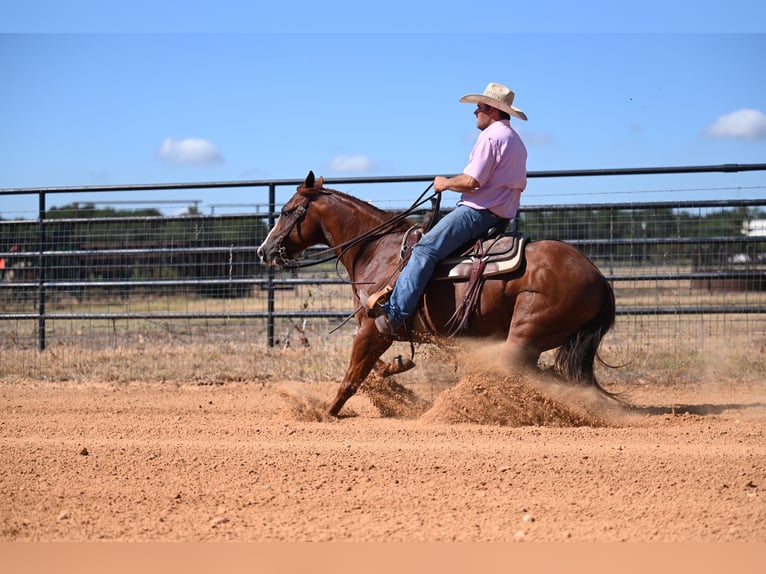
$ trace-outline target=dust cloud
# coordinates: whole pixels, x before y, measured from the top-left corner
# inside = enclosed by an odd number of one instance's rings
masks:
[[[501,362],[501,344],[468,343],[462,346],[457,356],[461,379],[455,386],[441,393],[430,410],[421,417],[422,422],[443,423],[470,423],[484,425],[515,426],[617,426],[625,411],[620,402],[593,387],[569,383],[553,372],[539,369],[514,372]]]
[[[521,372],[512,372],[501,361],[501,343],[489,345],[484,341],[473,342],[467,341],[451,349],[451,356],[457,375],[457,382],[443,390],[431,404],[389,378],[368,380],[362,388],[382,414],[387,417],[418,419],[423,423],[492,425],[501,426],[589,426],[593,427],[618,426],[630,416],[630,412],[622,402],[591,386],[575,385],[566,381],[550,370],[538,369]],[[433,370],[437,377],[443,375],[443,365]],[[426,378],[430,366],[426,363],[416,367],[426,370]]]

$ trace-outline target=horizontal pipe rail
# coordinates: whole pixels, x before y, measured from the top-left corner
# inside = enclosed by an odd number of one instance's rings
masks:
[[[276,311],[272,313],[265,311],[261,312],[236,312],[226,313],[222,312],[200,313],[141,313],[135,312],[127,313],[50,313],[46,315],[46,320],[126,320],[130,319],[144,320],[217,319],[268,319],[272,317],[284,319],[301,319],[305,318],[322,319],[345,319],[353,315],[353,311],[342,312],[336,311]],[[766,306],[748,307],[697,306],[685,308],[627,307],[617,309],[615,313],[619,316],[642,315],[697,315],[701,314],[722,315],[743,315],[762,314],[766,313]],[[36,320],[39,316],[35,313],[14,313],[0,316],[0,320]]]
[[[45,281],[44,286],[55,288],[90,287],[107,288],[126,287],[192,286],[205,285],[240,285],[269,286],[269,279],[244,279],[202,279],[180,280],[138,280],[116,281]],[[603,274],[607,280],[613,282],[664,281],[719,279],[741,279],[766,278],[766,266],[757,269],[749,270],[715,271],[680,273],[660,273],[625,275],[619,274]],[[327,285],[352,286],[349,282],[341,279],[313,278],[305,279],[289,279],[281,280],[275,279],[272,284],[276,287],[288,287],[295,288],[302,285]],[[11,290],[21,288],[31,289],[39,286],[39,282],[16,282],[12,283],[0,283],[0,290]]]
[[[32,256],[59,257],[65,258],[72,257],[113,256],[121,255],[128,256],[163,255],[196,254],[249,253],[255,252],[253,246],[183,247],[110,248],[106,249],[47,250],[40,252],[0,252],[0,256],[11,256],[21,259]],[[570,239],[563,242],[578,246],[614,246],[647,245],[708,244],[745,244],[766,243],[766,236],[716,237],[650,237],[636,236],[631,238],[615,239]],[[766,201],[760,201],[759,204],[764,205]]]

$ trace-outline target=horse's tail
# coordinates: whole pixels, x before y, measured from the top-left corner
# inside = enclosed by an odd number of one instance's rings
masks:
[[[594,365],[596,359],[603,363],[598,356],[598,350],[602,339],[614,324],[615,316],[615,302],[613,289],[604,277],[604,289],[601,307],[597,315],[571,336],[565,344],[558,349],[555,359],[555,370],[570,380],[577,382],[593,385],[606,394],[610,394],[601,387],[595,378]]]

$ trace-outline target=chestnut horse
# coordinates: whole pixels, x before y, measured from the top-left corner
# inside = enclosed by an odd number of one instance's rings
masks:
[[[597,268],[576,248],[560,241],[543,240],[527,243],[524,263],[518,271],[486,278],[467,333],[473,337],[505,337],[502,354],[510,368],[525,369],[535,367],[542,352],[556,348],[555,370],[568,380],[591,385],[604,392],[594,376],[594,363],[601,340],[614,323],[615,308],[612,288]],[[323,187],[323,180],[310,172],[304,183],[284,206],[275,225],[257,251],[263,264],[290,266],[306,248],[316,245],[327,245],[347,271],[355,290],[359,328],[353,342],[349,366],[335,398],[327,410],[330,415],[337,416],[344,404],[357,390],[372,369],[390,374],[391,370],[380,358],[396,339],[379,333],[360,301],[359,288],[371,294],[390,281],[399,264],[403,237],[412,224],[403,219],[384,225],[392,218],[391,214],[349,195]],[[437,280],[429,283],[417,312],[399,333],[405,341],[410,336],[416,341],[429,340],[449,332],[448,322],[464,299],[468,281]]]

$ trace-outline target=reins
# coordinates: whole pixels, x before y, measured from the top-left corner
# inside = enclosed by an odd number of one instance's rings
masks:
[[[282,256],[282,267],[294,270],[319,264],[336,259],[336,274],[341,277],[340,269],[338,269],[342,256],[349,250],[360,243],[386,235],[392,228],[405,219],[424,203],[434,200],[434,211],[438,211],[440,203],[441,195],[435,192],[429,196],[425,197],[433,186],[431,182],[409,208],[356,237],[335,246],[326,248],[317,252],[310,258],[288,260]],[[305,217],[306,211],[311,200],[306,196],[306,203],[296,208],[297,216],[291,223],[285,235]],[[348,322],[364,306],[360,306],[330,332],[335,332]],[[438,215],[434,213],[429,225],[433,224]],[[398,267],[391,276],[396,274]]]
[[[423,198],[433,185],[432,182],[421,194],[409,208],[358,236],[352,239],[332,247],[328,247],[313,254],[311,258],[299,259],[293,259],[289,261],[284,261],[282,267],[294,269],[307,267],[323,263],[337,258],[339,262],[341,257],[351,248],[365,241],[371,240],[384,235],[400,222],[404,220],[423,204],[440,195],[435,193]],[[340,248],[340,252],[336,255],[336,253]],[[336,268],[338,264],[336,261]]]

